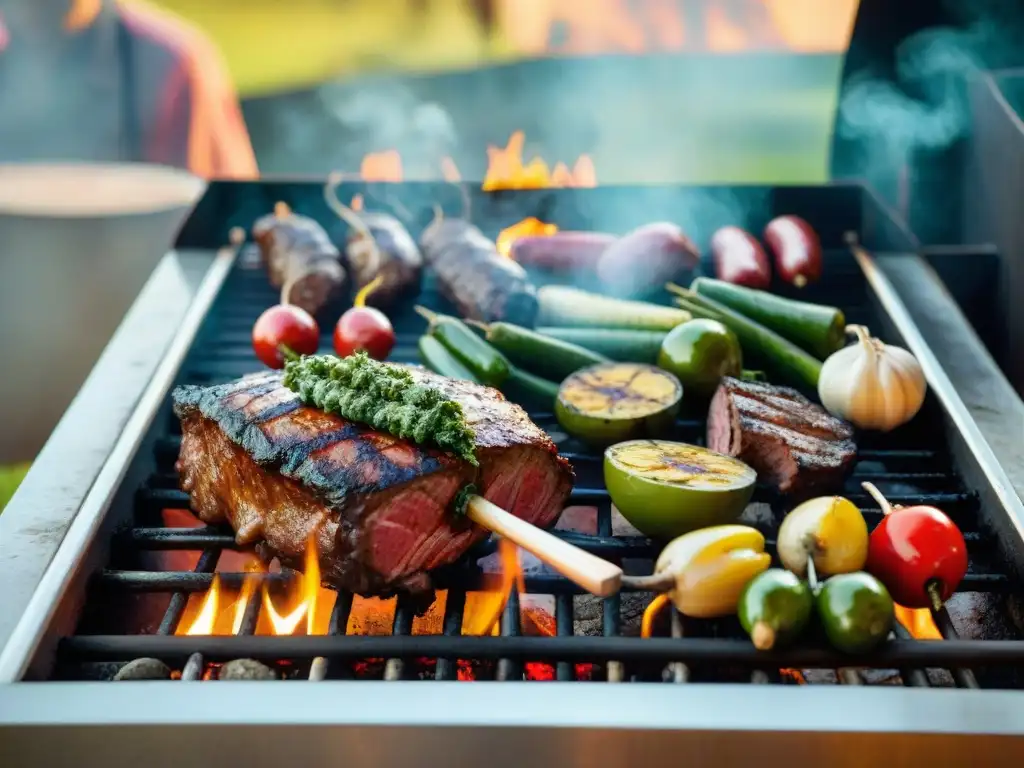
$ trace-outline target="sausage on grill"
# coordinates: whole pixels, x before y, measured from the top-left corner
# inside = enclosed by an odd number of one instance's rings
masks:
[[[325,199],[329,207],[352,228],[345,247],[345,261],[353,281],[354,290],[359,291],[380,275],[382,281],[366,298],[366,303],[378,307],[385,307],[402,297],[419,293],[423,259],[417,244],[403,224],[391,214],[379,212],[357,211],[342,203],[337,197],[336,188],[342,176],[333,173],[325,187]]]
[[[340,296],[345,286],[346,273],[340,262],[340,254],[324,230],[314,219],[293,213],[285,203],[277,203],[274,212],[258,219],[253,226],[253,236],[258,245],[272,285],[281,289],[281,303],[291,303],[315,315]]]
[[[420,240],[421,249],[425,259],[435,272],[441,293],[454,304],[463,317],[483,322],[505,321],[529,327],[533,326],[538,306],[536,292],[524,269],[510,258],[506,258],[499,253],[494,242],[490,240],[474,225],[462,219],[446,219],[439,215],[424,231]]]

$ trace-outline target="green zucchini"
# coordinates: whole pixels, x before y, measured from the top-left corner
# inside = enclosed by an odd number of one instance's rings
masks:
[[[761,324],[823,360],[845,345],[845,331],[846,323],[844,314],[839,308],[795,300],[715,279],[699,277],[692,282],[690,289],[700,295],[712,299]]]
[[[486,340],[502,353],[516,366],[548,379],[560,381],[581,368],[600,363],[609,362],[607,358],[578,345],[556,339],[526,328],[505,322],[494,322],[486,326]]]
[[[657,331],[592,328],[539,327],[537,332],[549,337],[580,346],[614,361],[655,364],[666,332]]]
[[[801,348],[760,324],[714,300],[677,286],[670,286],[670,290],[681,298],[676,300],[695,314],[717,320],[725,325],[735,333],[744,350],[764,359],[779,376],[794,385],[816,390],[822,363]]]
[[[501,388],[502,392],[512,401],[528,409],[543,409],[547,411],[553,411],[559,390],[559,384],[552,382],[513,366],[508,377]]]
[[[435,373],[451,378],[464,380],[479,383],[471,371],[459,360],[439,341],[434,336],[424,335],[419,338],[418,347],[419,355],[424,366]]]
[[[538,289],[539,310],[536,324],[558,326],[667,331],[692,318],[689,313],[677,308],[658,305],[646,302],[614,298],[586,292],[572,287],[548,285]]]
[[[435,338],[472,373],[475,379],[483,384],[499,388],[508,377],[510,372],[510,364],[506,358],[478,335],[460,319],[446,315],[434,313],[418,305],[415,310],[429,321],[427,333]]]

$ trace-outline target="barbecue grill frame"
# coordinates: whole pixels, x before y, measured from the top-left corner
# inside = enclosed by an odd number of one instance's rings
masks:
[[[658,684],[592,685],[582,694],[565,685],[543,690],[512,682],[449,686],[443,693],[444,708],[433,706],[423,697],[438,695],[433,684],[389,682],[403,687],[401,695],[364,683],[320,682],[319,691],[289,692],[269,709],[262,698],[235,693],[232,683],[203,688],[204,706],[195,706],[194,688],[181,689],[179,682],[146,682],[124,687],[100,683],[19,683],[33,658],[51,653],[62,611],[78,611],[66,594],[93,565],[85,561],[115,495],[124,489],[123,476],[161,406],[198,329],[234,260],[234,250],[210,257],[210,266],[167,351],[153,350],[160,364],[139,397],[137,408],[108,456],[14,631],[0,654],[0,695],[0,730],[6,740],[20,724],[50,729],[73,742],[80,734],[67,726],[105,724],[174,725],[160,734],[212,723],[323,726],[327,734],[308,741],[314,747],[322,738],[353,747],[375,727],[401,728],[406,738],[407,758],[430,744],[430,725],[469,728],[503,725],[510,740],[554,738],[560,744],[601,742],[601,727],[648,734],[664,729],[699,737],[757,732],[757,746],[745,736],[747,748],[778,748],[790,738],[812,732],[826,739],[853,733],[886,734],[915,744],[925,733],[940,732],[966,737],[994,734],[1024,735],[1024,693],[1002,692],[874,690],[866,687],[802,688],[792,707],[779,707],[784,687],[770,686],[771,697],[761,701],[760,686],[713,684],[668,687]],[[1014,487],[957,391],[965,373],[963,367],[949,364],[948,350],[939,349],[921,359],[952,423],[974,429],[946,430],[962,471],[972,471],[971,483],[1003,513],[986,515],[988,522],[1002,522],[1005,551],[1019,568],[1024,557],[1024,509]],[[868,191],[859,190],[874,211],[862,221],[861,234],[869,248],[874,240],[905,252],[870,260],[880,268],[867,278],[894,325],[894,330],[917,354],[924,337],[886,275],[886,264],[899,264],[902,281],[915,274],[921,279],[917,298],[947,312],[971,354],[988,355],[936,278],[913,251],[917,243]],[[998,370],[984,370],[1002,401],[972,405],[1009,414],[1020,414],[1024,405],[1000,386]],[[212,755],[181,746],[182,730],[175,738],[175,759],[204,764]],[[229,729],[217,739],[238,740],[239,754],[245,753],[246,729]],[[6,514],[29,515],[30,498],[18,498]],[[67,471],[66,465],[36,465],[29,476]],[[955,748],[977,756],[980,742],[972,738]],[[119,360],[101,361],[109,377],[117,376]],[[169,708],[186,690],[193,705]],[[337,703],[351,700],[358,696],[359,705],[337,713]],[[564,764],[568,756],[553,749],[551,761]],[[201,245],[190,241],[188,223],[179,244]],[[206,214],[223,206],[204,199]],[[944,738],[940,750],[949,759],[951,747]],[[851,706],[859,711],[856,724],[849,722]],[[962,344],[951,351],[964,355]],[[136,704],[145,697],[145,712]]]

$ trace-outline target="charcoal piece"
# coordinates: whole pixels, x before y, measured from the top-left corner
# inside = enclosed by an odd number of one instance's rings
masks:
[[[258,661],[251,659],[235,659],[224,664],[219,671],[218,680],[246,680],[250,681],[261,680],[277,680],[277,675],[275,671]]]
[[[131,661],[124,665],[113,677],[114,681],[163,680],[171,679],[171,670],[163,661],[153,658],[143,657]]]

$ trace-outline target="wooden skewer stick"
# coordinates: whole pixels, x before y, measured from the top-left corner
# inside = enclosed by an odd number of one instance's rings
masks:
[[[531,553],[567,578],[598,597],[609,597],[619,592],[623,574],[621,568],[599,557],[568,543],[545,531],[515,516],[477,495],[468,496],[465,508],[466,515],[477,524],[504,537]]]

